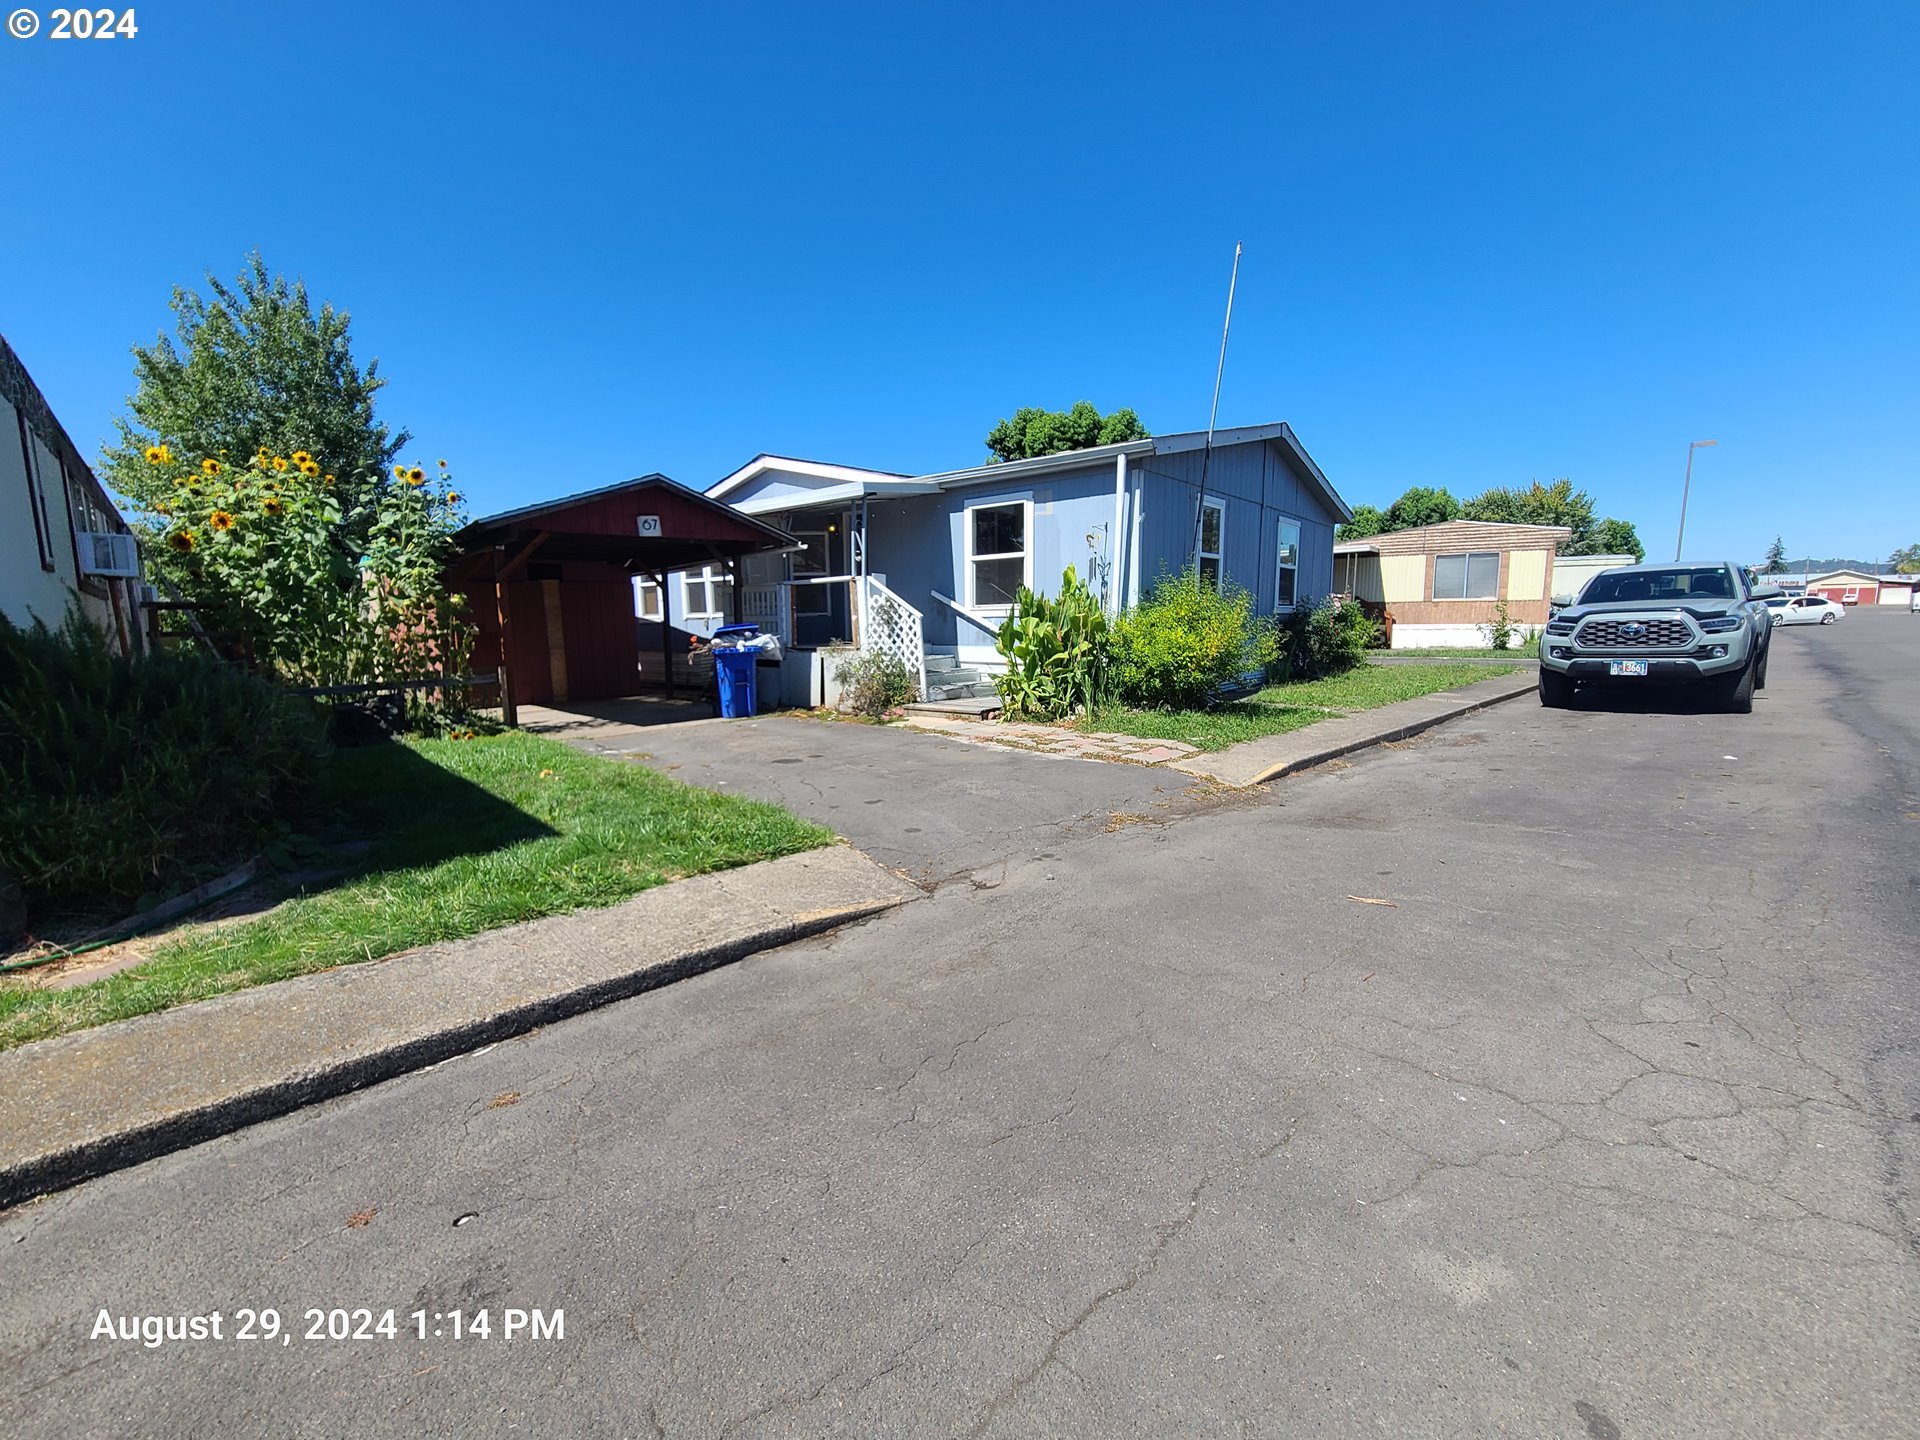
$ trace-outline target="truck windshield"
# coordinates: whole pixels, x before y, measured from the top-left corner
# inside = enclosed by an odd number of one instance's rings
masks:
[[[1669,569],[1604,572],[1591,580],[1579,599],[1581,604],[1652,600],[1682,603],[1691,600],[1710,599],[1721,600],[1733,598],[1732,582],[1725,567],[1674,567]]]

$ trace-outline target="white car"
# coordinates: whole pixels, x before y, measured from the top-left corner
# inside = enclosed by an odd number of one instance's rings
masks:
[[[1847,613],[1841,604],[1817,595],[1803,595],[1796,597],[1780,597],[1766,601],[1774,626],[1800,624],[1833,624]]]

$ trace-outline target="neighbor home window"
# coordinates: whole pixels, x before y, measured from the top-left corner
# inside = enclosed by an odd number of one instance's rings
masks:
[[[664,619],[664,593],[659,584],[650,578],[636,578],[636,612],[640,619],[659,621]]]
[[[50,572],[56,569],[53,556],[51,523],[34,440],[24,413],[16,413],[16,420],[31,513],[33,518],[41,570]]]
[[[987,609],[1012,607],[1018,588],[1030,583],[1029,522],[1030,502],[1019,501],[975,506],[967,510],[965,518],[970,605]]]
[[[1221,589],[1225,502],[1207,500],[1202,502],[1200,518],[1197,557],[1197,567],[1202,581],[1217,590]]]
[[[689,622],[725,620],[731,600],[732,582],[730,573],[724,565],[710,564],[697,572],[687,572],[683,577],[684,619]]]
[[[1275,610],[1291,608],[1296,602],[1301,526],[1295,521],[1283,519],[1278,522],[1275,603]]]
[[[1434,600],[1497,599],[1500,557],[1496,551],[1437,555],[1434,560],[1432,594]]]

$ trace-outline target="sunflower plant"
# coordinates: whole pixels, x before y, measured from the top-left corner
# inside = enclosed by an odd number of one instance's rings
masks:
[[[318,686],[421,678],[463,670],[470,648],[460,616],[464,598],[448,593],[442,577],[461,518],[460,501],[443,461],[431,476],[422,466],[396,466],[391,483],[345,485],[318,457],[303,449],[282,456],[262,447],[241,463],[219,454],[183,464],[165,444],[155,444],[143,458],[170,483],[145,487],[141,505],[159,567],[240,655],[289,683]],[[351,510],[340,500],[343,493],[366,497]]]

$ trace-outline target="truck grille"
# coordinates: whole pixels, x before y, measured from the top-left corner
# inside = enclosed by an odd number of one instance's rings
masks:
[[[1696,640],[1693,631],[1684,621],[1673,618],[1650,618],[1645,620],[1589,619],[1581,625],[1575,636],[1576,644],[1585,648],[1608,649],[1690,649]]]

